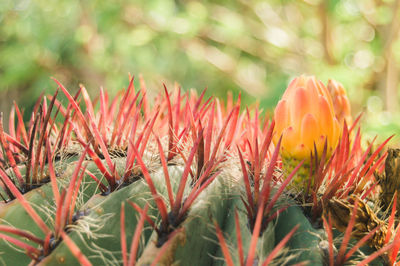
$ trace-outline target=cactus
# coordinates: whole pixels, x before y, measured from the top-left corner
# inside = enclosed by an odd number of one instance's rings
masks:
[[[263,265],[276,264],[341,265],[345,263],[396,263],[399,247],[400,230],[395,226],[397,191],[392,192],[393,204],[378,190],[387,153],[383,150],[389,139],[376,148],[371,143],[365,151],[361,145],[361,131],[356,129],[359,117],[348,127],[352,120],[343,86],[331,80],[328,86],[333,95],[315,78],[301,77],[289,86],[287,94],[298,84],[303,84],[302,96],[309,97],[316,85],[323,95],[323,102],[328,103],[334,132],[327,131],[323,142],[318,134],[307,137],[307,151],[301,152],[288,142],[283,102],[278,105],[274,121],[262,116],[256,106],[241,112],[240,94],[235,104],[230,97],[226,103],[213,98],[205,99],[205,90],[199,97],[193,92],[182,93],[178,87],[171,93],[165,88],[150,105],[144,81],[140,80],[140,89],[136,90],[132,78],[127,89],[112,99],[102,89],[96,101],[92,101],[83,85],[73,96],[55,79],[58,88],[54,95],[41,97],[36,103],[30,120],[25,124],[19,107],[15,105],[10,114],[9,133],[4,132],[2,116],[0,123],[0,264],[9,265],[92,265]],[[69,101],[66,106],[56,98],[60,89]]]

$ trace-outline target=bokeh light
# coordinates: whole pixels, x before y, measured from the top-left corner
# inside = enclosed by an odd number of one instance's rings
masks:
[[[195,88],[201,90],[208,87],[208,94],[224,98],[230,89],[236,97],[240,91],[245,104],[258,103],[266,110],[272,110],[289,82],[294,77],[304,73],[314,75],[326,83],[329,78],[336,79],[344,85],[352,101],[354,115],[364,111],[363,120],[369,133],[385,136],[400,132],[399,111],[399,85],[400,41],[398,37],[400,28],[400,5],[398,0],[284,0],[195,1],[185,0],[120,0],[116,1],[80,0],[1,0],[0,8],[0,110],[8,114],[13,98],[28,111],[41,91],[52,92],[56,87],[49,77],[54,76],[72,91],[82,82],[94,96],[101,87],[113,92],[128,85],[128,73],[135,75],[142,74],[150,89],[160,90],[165,82],[171,88],[176,80],[185,89]]]

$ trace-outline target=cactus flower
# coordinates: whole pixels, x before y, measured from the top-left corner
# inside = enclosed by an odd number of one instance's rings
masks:
[[[327,87],[332,97],[335,114],[341,126],[343,125],[344,119],[346,122],[349,126],[352,122],[351,109],[349,100],[347,96],[344,88],[342,84],[334,80],[329,80],[328,83]]]
[[[329,155],[338,143],[338,139],[340,135],[340,126],[338,120],[335,115],[334,106],[330,93],[323,83],[314,77],[301,76],[294,79],[289,85],[276,107],[274,115],[275,121],[275,129],[274,142],[276,143],[282,134],[282,157],[290,159],[309,159],[310,154],[314,152],[314,144],[315,142],[318,154],[322,154],[326,140]]]

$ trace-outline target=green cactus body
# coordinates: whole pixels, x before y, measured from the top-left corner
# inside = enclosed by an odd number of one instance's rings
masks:
[[[28,132],[26,136],[4,134],[0,118],[0,194],[3,201],[0,206],[0,264],[9,265],[88,265],[128,265],[128,260],[139,265],[150,265],[157,259],[159,265],[258,265],[270,263],[290,265],[306,261],[309,265],[327,265],[327,259],[323,257],[319,244],[329,230],[313,228],[300,203],[290,198],[288,190],[304,194],[309,183],[313,189],[314,180],[309,181],[309,164],[298,165],[300,161],[286,157],[279,172],[281,139],[273,147],[274,122],[262,126],[257,109],[240,114],[240,97],[235,105],[231,98],[226,107],[216,100],[203,100],[204,95],[183,94],[178,90],[170,95],[165,89],[165,97],[157,97],[154,110],[148,107],[145,87],[141,87],[140,94],[135,92],[132,81],[122,97],[110,103],[102,90],[97,111],[84,88],[73,98],[58,81],[57,83],[71,103],[61,109],[67,121],[59,127],[53,125],[51,134],[47,122],[56,120],[51,109],[55,100],[48,107],[36,107],[31,129],[19,128],[15,132]],[[338,177],[343,183],[353,185],[350,180],[364,181],[357,174],[366,174],[369,168],[379,169],[371,162],[380,159],[340,154],[340,162],[333,156],[332,172],[339,172],[337,167],[347,158],[363,158],[360,166],[347,169],[350,174]],[[336,197],[345,197],[351,191],[363,191],[357,187],[346,187],[335,184],[338,190],[323,196],[313,190],[308,194],[314,196],[312,204],[324,207],[320,201]],[[49,182],[22,195],[25,178],[29,174]],[[79,147],[67,156],[59,156],[71,144]],[[321,180],[328,171],[317,169],[314,174]],[[316,213],[317,219],[328,219],[320,213]],[[86,108],[80,108],[79,101],[86,104]],[[350,161],[349,165],[353,166],[359,163]]]
[[[299,207],[295,206],[290,206],[288,209],[281,213],[277,221],[275,228],[275,233],[276,241],[280,241],[295,225],[300,224],[299,228],[289,241],[287,245],[289,248],[288,255],[292,255],[292,259],[290,260],[290,264],[294,263],[307,262],[311,265],[324,265],[322,257],[318,245],[321,239],[319,236],[321,232],[314,229]]]
[[[101,263],[107,262],[113,264],[118,264],[121,260],[120,235],[120,220],[117,218],[121,207],[121,202],[128,200],[136,203],[142,207],[148,203],[150,207],[149,216],[157,216],[154,201],[151,196],[148,186],[144,180],[140,180],[107,196],[101,196],[101,198],[94,198],[83,207],[91,210],[88,216],[83,218],[81,222],[82,226],[78,225],[76,229],[71,231],[71,238],[82,247],[82,252],[93,259],[90,261]],[[53,265],[61,260],[70,265],[79,265],[79,263],[71,253],[66,245],[62,243],[46,259],[41,262],[45,265]],[[132,237],[137,221],[137,215],[133,212],[127,212],[127,216],[125,220],[129,223],[126,234],[128,240]],[[166,196],[164,177],[161,171],[156,171],[153,177],[159,191],[162,195]],[[180,176],[182,168],[173,166],[171,172],[171,176]],[[148,241],[152,230],[147,230],[143,236],[144,242]],[[95,230],[92,236],[89,232]],[[87,225],[90,228],[82,228]],[[88,230],[87,234],[83,230]]]
[[[302,191],[306,191],[309,184],[310,183],[311,188],[313,184],[313,180],[312,179],[309,183],[310,171],[310,167],[309,163],[304,163],[299,169],[296,174],[292,181],[288,186],[289,189],[292,189],[297,193]],[[294,158],[288,158],[284,157],[286,158],[282,158],[283,165],[283,169],[285,169],[285,172],[288,173],[292,172],[298,164],[302,161]]]
[[[126,187],[101,199],[96,199],[87,205],[93,204],[88,215],[82,218],[75,227],[70,231],[70,237],[81,247],[81,251],[94,263],[104,263],[119,264],[121,253],[119,238],[120,234],[120,222],[117,217],[121,207],[121,202],[130,198],[138,204],[142,206],[146,203],[151,205],[151,207],[154,211],[154,203],[151,198],[147,185],[143,181],[135,182],[133,186]],[[40,263],[44,265],[54,265],[61,262],[67,265],[79,265],[79,263],[64,243],[60,243],[52,253]],[[130,230],[127,235],[132,236],[137,217],[132,211],[126,218],[131,226],[126,229]],[[144,238],[147,239],[150,235],[150,231],[145,231]]]

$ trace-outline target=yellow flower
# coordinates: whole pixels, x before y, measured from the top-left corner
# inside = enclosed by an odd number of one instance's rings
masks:
[[[342,84],[334,80],[329,80],[328,83],[327,87],[332,97],[335,114],[341,126],[343,126],[344,120],[345,120],[348,126],[350,126],[352,122],[351,109],[349,100],[347,96],[344,88]]]
[[[340,133],[340,126],[338,120],[335,115],[333,103],[331,96],[329,92],[322,82],[313,77],[301,76],[294,79],[289,85],[275,109],[274,117],[275,119],[275,130],[274,141],[276,144],[282,134],[282,151],[281,153],[284,158],[296,159],[301,160],[310,158],[310,154],[314,152],[314,144],[315,142],[318,154],[322,154],[325,142],[327,140],[328,153],[328,157],[337,144]]]

